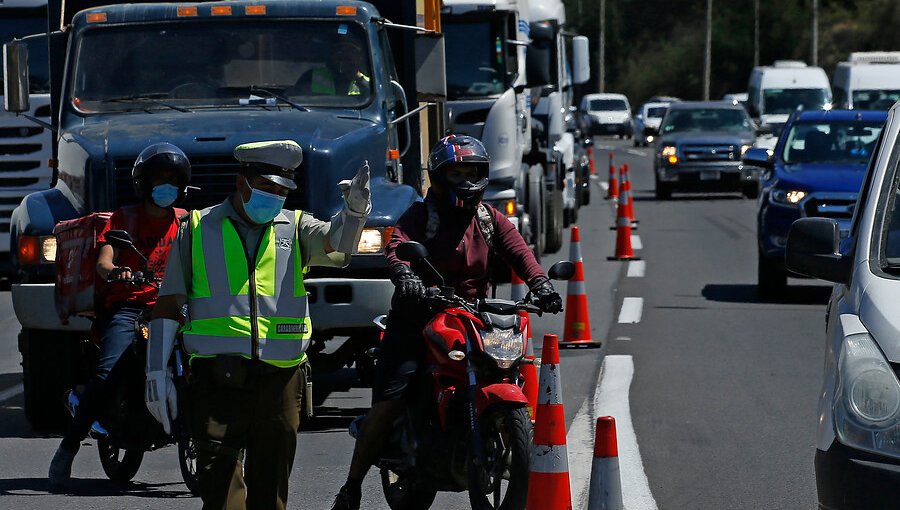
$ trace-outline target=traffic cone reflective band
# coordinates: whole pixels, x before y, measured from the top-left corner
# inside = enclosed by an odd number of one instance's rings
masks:
[[[580,231],[577,225],[571,227],[570,259],[575,265],[575,274],[569,281],[567,285],[566,311],[563,341],[559,344],[567,347],[584,346],[599,346],[600,342],[592,341],[584,273],[580,241]]]
[[[630,218],[626,217],[622,201],[619,201],[617,209],[616,231],[617,233],[615,255],[611,257],[607,257],[608,260],[638,260],[641,258],[634,255],[631,242],[631,234],[632,228]]]
[[[519,367],[519,371],[523,382],[522,386],[522,390],[528,402],[528,411],[532,424],[535,419],[535,412],[537,404],[538,386],[537,372],[533,362],[535,358],[533,348],[532,329],[530,320],[528,320],[523,336],[526,340],[526,353],[524,357],[530,363],[522,363]],[[523,311],[519,311],[519,316],[528,319],[528,312]]]
[[[621,487],[620,471],[618,457],[615,420],[612,416],[598,417],[596,424],[594,451],[589,493],[588,510],[620,510],[624,509]]]
[[[510,300],[515,301],[519,301],[523,299],[527,293],[527,289],[525,283],[515,272],[516,271],[511,271],[511,291]]]
[[[616,169],[613,163],[613,154],[611,151],[609,154],[609,177],[607,194],[606,198],[615,200],[618,199],[619,195],[618,183],[616,173]]]
[[[556,335],[548,334],[544,336],[540,377],[540,386],[536,416],[526,510],[571,510],[572,506],[568,466],[564,409],[562,402],[559,362],[558,340]]]

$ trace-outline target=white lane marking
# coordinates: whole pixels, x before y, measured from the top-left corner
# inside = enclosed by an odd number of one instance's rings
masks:
[[[643,157],[647,155],[647,153],[643,151],[632,149],[626,149],[626,151],[625,152],[631,155],[633,155]]]
[[[622,324],[625,323],[639,323],[642,315],[643,302],[643,298],[637,297],[625,297],[618,318],[618,323]]]
[[[0,391],[0,403],[15,397],[24,392],[24,387],[23,383],[20,383],[8,389]]]
[[[605,192],[609,190],[609,185],[608,181],[601,180],[596,176],[592,176],[596,181],[601,190]]]
[[[642,243],[639,235],[635,234],[631,234],[631,240],[632,248],[635,250],[640,250],[644,247],[642,247]]]
[[[616,147],[609,145],[595,145],[594,148],[595,150],[599,150],[614,151]]]
[[[568,460],[572,499],[574,509],[583,509],[587,507],[593,456],[593,448],[595,424],[594,409],[606,366],[604,361],[597,380],[593,397],[587,397],[575,417],[567,434]]]
[[[640,278],[645,276],[645,270],[646,266],[645,261],[634,260],[629,262],[627,272],[627,277],[636,277]]]

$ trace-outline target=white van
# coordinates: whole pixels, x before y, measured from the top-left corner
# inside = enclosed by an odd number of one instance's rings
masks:
[[[831,108],[832,97],[830,84],[827,75],[821,67],[811,67],[800,61],[775,61],[773,66],[756,66],[751,73],[748,85],[748,108],[751,115],[762,125],[772,126],[773,132],[777,134],[786,122],[789,115],[801,105],[806,109],[818,110]]]
[[[580,109],[588,123],[591,135],[613,134],[623,138],[632,136],[633,130],[631,106],[626,96],[622,94],[609,93],[586,94],[582,99]]]
[[[836,108],[870,110],[889,110],[900,98],[900,52],[853,52],[847,62],[838,63],[833,80],[834,101]]]

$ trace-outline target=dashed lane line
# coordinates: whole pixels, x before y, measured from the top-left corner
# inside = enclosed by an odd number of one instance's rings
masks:
[[[626,149],[625,152],[631,155],[640,156],[638,157],[643,157],[648,156],[646,152],[634,149]]]
[[[0,391],[0,403],[13,398],[23,393],[24,389],[23,382],[16,385],[5,390]]]
[[[632,248],[635,250],[640,250],[643,248],[640,236],[636,234],[632,234],[631,236],[631,240]]]
[[[633,277],[637,278],[644,277],[645,273],[646,266],[645,261],[637,260],[633,260],[629,262],[627,272],[627,277]]]
[[[631,324],[640,322],[642,314],[643,302],[643,298],[637,297],[625,297],[618,318],[618,323],[623,324]]]

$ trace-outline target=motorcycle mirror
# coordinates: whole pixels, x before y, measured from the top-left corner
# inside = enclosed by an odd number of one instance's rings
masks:
[[[134,247],[133,241],[129,233],[124,230],[108,230],[104,236],[107,242],[114,247],[120,249],[129,249]]]
[[[575,275],[575,264],[570,261],[558,261],[552,266],[548,272],[549,279],[558,280],[569,280]]]
[[[396,254],[399,259],[409,262],[415,261],[427,258],[428,254],[428,250],[420,243],[413,241],[407,241],[399,244],[396,251]]]

